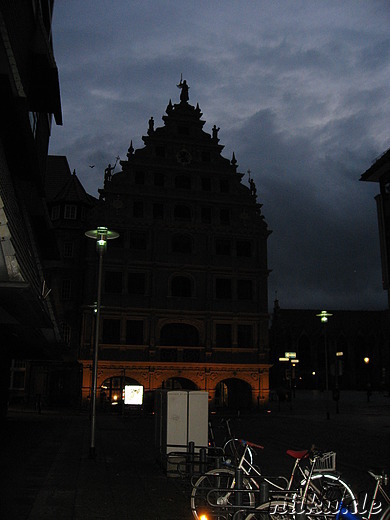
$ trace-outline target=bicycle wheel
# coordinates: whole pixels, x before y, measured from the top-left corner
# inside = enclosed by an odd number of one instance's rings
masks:
[[[245,518],[245,520],[293,520],[297,514],[296,508],[296,504],[294,500],[285,498],[287,499],[282,499],[272,500],[264,503],[257,507],[255,511],[250,512]]]
[[[307,514],[317,517],[321,517],[334,516],[339,510],[341,503],[350,510],[353,514],[357,514],[357,499],[351,487],[342,479],[337,474],[329,473],[314,473],[311,478],[308,489],[308,493],[306,499],[306,504]],[[302,489],[306,486],[306,481],[302,481],[301,484]]]
[[[390,520],[390,506],[388,506],[384,511],[381,517],[380,516],[380,520]]]
[[[246,478],[243,479],[243,486],[245,490],[242,492],[235,491],[235,471],[227,468],[214,469],[201,476],[196,482],[193,487],[191,495],[191,508],[193,515],[196,520],[201,520],[201,516],[205,514],[208,519],[226,519],[228,512],[234,512],[237,500],[239,495],[243,506],[248,506],[253,507],[255,502],[254,493],[250,491],[251,489],[250,481]]]
[[[239,439],[231,438],[224,444],[223,449],[225,460],[230,462],[233,466],[238,466],[238,465],[243,454],[245,449],[245,447]],[[252,454],[251,450],[247,450],[248,459],[252,465],[253,462]]]

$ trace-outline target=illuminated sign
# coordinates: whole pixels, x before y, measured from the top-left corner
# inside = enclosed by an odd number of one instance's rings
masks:
[[[142,405],[143,403],[143,386],[137,385],[126,385],[125,388],[124,397],[124,401],[125,405]]]
[[[296,352],[285,352],[285,357],[288,358],[296,358]]]

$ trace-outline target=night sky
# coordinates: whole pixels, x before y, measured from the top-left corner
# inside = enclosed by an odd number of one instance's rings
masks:
[[[144,146],[140,136],[146,135],[149,117],[154,116],[155,128],[163,125],[162,117],[169,101],[179,103],[180,90],[176,87],[182,73],[189,85],[190,103],[201,107],[206,132],[210,133],[214,123],[219,128],[220,144],[225,146],[222,155],[230,160],[234,150],[240,172],[245,174],[243,182],[248,183],[248,169],[257,184],[258,200],[272,233],[268,239],[269,285],[270,310],[276,293],[282,308],[343,309],[385,309],[387,299],[381,285],[381,271],[375,200],[378,184],[359,182],[360,175],[390,146],[390,3],[386,1],[315,1],[262,1],[72,0],[55,0],[53,26],[54,53],[59,70],[64,125],[53,128],[49,153],[65,155],[87,191],[95,196],[102,185],[105,167],[119,156],[124,160],[131,140],[135,149]]]

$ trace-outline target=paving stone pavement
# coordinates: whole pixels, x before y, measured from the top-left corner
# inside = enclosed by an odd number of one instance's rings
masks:
[[[158,463],[154,443],[154,417],[150,414],[128,416],[114,415],[97,415],[96,458],[89,458],[90,422],[88,414],[75,411],[53,411],[43,410],[41,414],[27,410],[10,410],[2,429],[2,441],[0,448],[2,479],[0,506],[0,520],[15,520],[192,520],[189,499],[190,482],[179,478],[168,478]],[[268,408],[258,413],[231,413],[234,434],[264,445],[265,449],[258,457],[264,474],[288,474],[292,464],[284,452],[290,448],[303,449],[314,443],[323,448],[337,450],[338,468],[357,491],[365,490],[371,484],[366,470],[375,467],[386,467],[390,471],[390,398],[384,394],[373,394],[368,403],[364,393],[346,393],[342,395],[337,414],[334,401],[326,403],[324,394],[312,392],[298,392],[291,403],[270,402]],[[325,404],[330,404],[330,420],[326,419]],[[219,414],[211,416],[216,425],[220,418]]]

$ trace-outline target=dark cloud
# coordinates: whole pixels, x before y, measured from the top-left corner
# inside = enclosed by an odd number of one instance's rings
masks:
[[[213,124],[221,127],[220,136],[226,158],[235,150],[240,172],[252,171],[265,217],[273,232],[269,239],[270,301],[276,291],[283,307],[384,308],[387,300],[382,290],[375,202],[377,186],[359,182],[360,175],[389,144],[388,123],[389,118],[390,40],[388,33],[390,10],[386,2],[356,2],[352,0],[315,2],[308,0],[260,2],[227,0],[223,2],[158,0],[74,1],[55,3],[53,34],[56,58],[60,73],[64,126],[53,130],[51,153],[65,154],[88,191],[94,195],[102,184],[104,168],[119,155],[124,159],[131,139],[135,147],[141,147],[149,117],[153,116],[158,127],[169,100],[178,102],[179,92],[176,86],[182,72],[190,86],[190,103],[199,102],[206,121],[205,130],[210,132]]]

